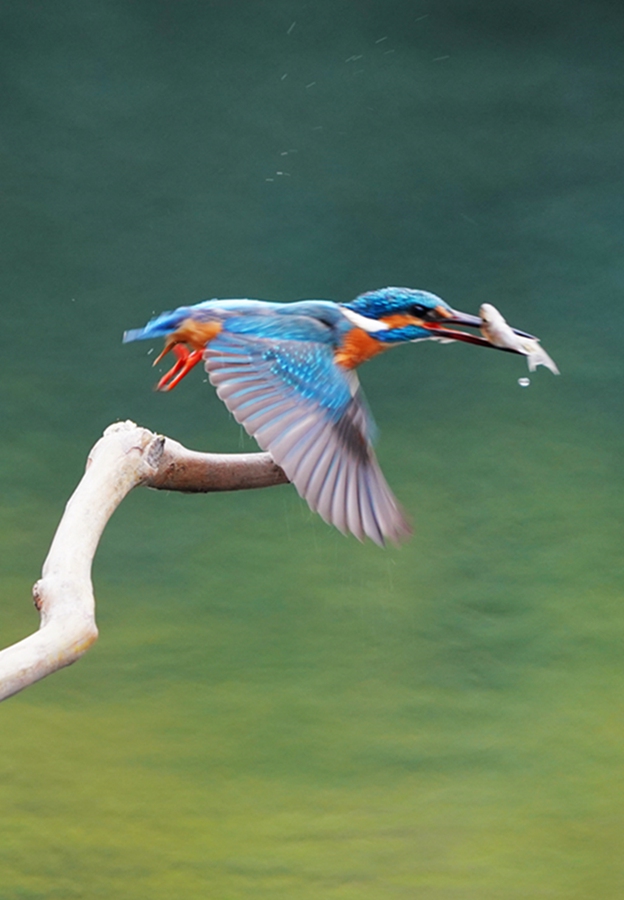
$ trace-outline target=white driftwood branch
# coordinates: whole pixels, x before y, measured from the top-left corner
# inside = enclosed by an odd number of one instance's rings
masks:
[[[267,453],[233,454],[209,454],[190,451],[178,443],[127,421],[110,426],[89,453],[85,474],[68,502],[42,570],[42,577],[33,587],[33,597],[40,614],[40,626],[38,631],[0,652],[0,701],[80,658],[96,640],[98,633],[95,618],[95,602],[91,579],[91,564],[102,533],[110,517],[124,498],[134,487],[142,485],[160,489],[190,492],[207,492],[265,487],[287,482],[286,476]]]

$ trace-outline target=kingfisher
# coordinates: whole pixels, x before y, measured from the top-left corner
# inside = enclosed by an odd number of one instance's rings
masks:
[[[376,429],[358,381],[356,367],[382,352],[404,343],[431,340],[442,342],[460,341],[510,352],[520,351],[494,345],[487,337],[462,330],[456,325],[478,329],[484,324],[479,317],[459,312],[433,293],[404,287],[388,287],[363,293],[350,302],[340,303],[324,300],[307,300],[285,303],[248,299],[212,299],[159,314],[143,327],[124,332],[124,342],[164,337],[165,345],[154,366],[171,350],[177,361],[155,386],[160,391],[171,390],[201,361],[216,392],[237,421],[278,464],[314,512],[346,534],[350,532],[362,541],[366,536],[382,547],[387,540],[397,543],[411,532],[407,518],[383,476],[373,448]],[[513,329],[520,337],[533,338],[527,333]]]

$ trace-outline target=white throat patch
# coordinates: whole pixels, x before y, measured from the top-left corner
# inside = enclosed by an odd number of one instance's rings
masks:
[[[341,313],[355,326],[369,333],[373,333],[388,330],[390,326],[387,323],[364,316],[343,306],[340,306]]]

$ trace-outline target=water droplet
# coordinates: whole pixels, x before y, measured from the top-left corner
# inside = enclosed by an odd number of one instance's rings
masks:
[[[526,377],[522,377],[518,379],[518,385],[522,387],[526,387],[530,386],[531,383],[530,378]]]

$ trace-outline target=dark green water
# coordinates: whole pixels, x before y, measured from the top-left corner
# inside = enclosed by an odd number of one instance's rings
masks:
[[[311,514],[289,487],[242,495],[186,497],[136,491],[107,528],[94,568],[101,640],[82,661],[4,704],[0,724],[0,899],[117,898],[416,900],[619,900],[624,895],[622,515],[622,380],[624,12],[617,2],[262,2],[5,0],[0,8],[2,225],[0,637],[4,646],[37,627],[29,592],[90,447],[110,421],[128,417],[202,450],[251,448],[198,372],[169,395],[155,395],[146,345],[121,347],[120,334],[157,311],[212,296],[350,299],[362,290],[395,283],[433,290],[466,312],[494,302],[513,323],[540,335],[564,373],[558,379],[542,368],[523,390],[524,360],[471,347],[410,346],[385,355],[361,373],[382,434],[378,449],[387,477],[415,523],[415,535],[405,547],[383,551],[343,538]]]

